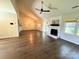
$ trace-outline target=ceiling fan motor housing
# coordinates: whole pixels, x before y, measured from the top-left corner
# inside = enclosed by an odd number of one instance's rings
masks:
[[[43,11],[43,9],[40,10]]]

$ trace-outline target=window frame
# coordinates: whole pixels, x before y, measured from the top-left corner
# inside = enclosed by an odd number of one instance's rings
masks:
[[[64,19],[64,32],[68,34],[73,35],[79,36],[78,31],[79,33],[79,18],[70,17],[72,18],[68,18]],[[73,22],[71,23],[75,22],[76,23],[74,31],[74,34],[72,34],[65,32],[66,28],[65,30],[65,23],[69,23],[67,22]],[[65,20],[67,19],[74,19],[72,20]]]

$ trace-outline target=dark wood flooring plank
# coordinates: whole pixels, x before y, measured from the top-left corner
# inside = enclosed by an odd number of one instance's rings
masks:
[[[24,31],[20,32],[20,37],[16,38],[12,38],[2,39],[0,41],[0,59],[79,59],[79,46],[74,44],[60,39],[56,40],[52,38],[41,32],[37,31]]]

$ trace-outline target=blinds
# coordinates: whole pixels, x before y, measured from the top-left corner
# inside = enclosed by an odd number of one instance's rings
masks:
[[[66,22],[76,22],[78,20],[76,18],[72,17],[65,17],[64,20]]]

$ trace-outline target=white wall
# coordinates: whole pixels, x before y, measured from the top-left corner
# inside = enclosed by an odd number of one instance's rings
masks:
[[[0,0],[2,1],[0,5],[0,39],[3,38],[14,37],[18,37],[19,36],[18,29],[18,24],[17,15],[10,1],[11,0]],[[9,24],[12,23],[13,23],[13,25]]]
[[[0,12],[0,17],[1,15],[0,20],[0,38],[6,38],[11,37],[15,37],[19,36],[18,31],[18,27],[17,16],[15,14],[6,12]],[[10,25],[10,23],[14,23],[14,25]]]
[[[60,26],[50,26],[50,23],[51,25],[53,20],[62,20],[62,16],[53,16],[55,17],[50,17],[49,20],[48,19],[45,23],[45,27],[44,25],[45,29],[45,33],[50,36],[57,39],[59,37],[60,33]],[[51,35],[50,33],[51,29],[57,29],[58,31],[58,36]],[[61,22],[59,21],[59,25]]]

